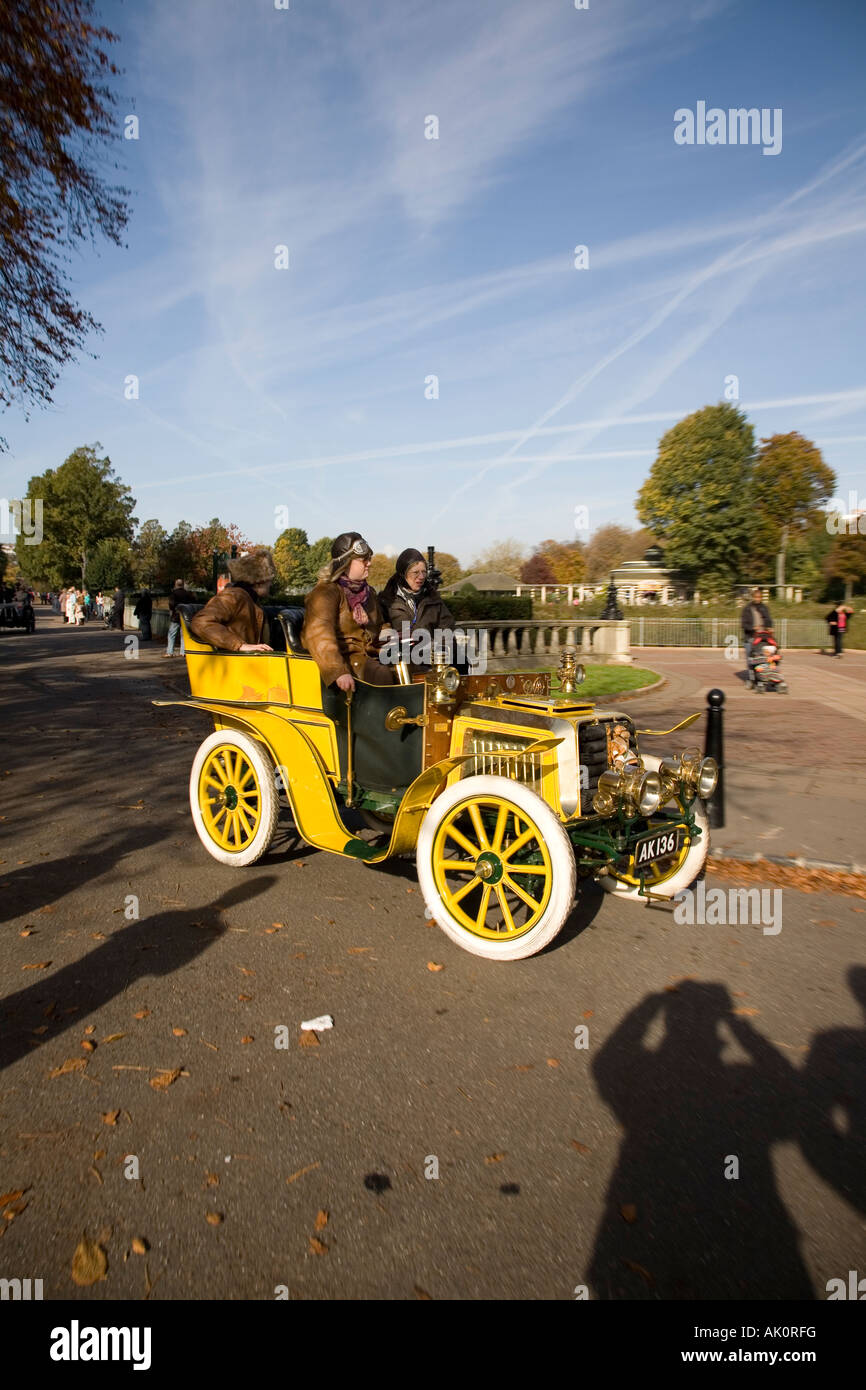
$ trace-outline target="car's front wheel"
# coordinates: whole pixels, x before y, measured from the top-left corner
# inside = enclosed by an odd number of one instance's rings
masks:
[[[416,848],[418,877],[428,912],[452,941],[471,953],[491,960],[514,961],[536,954],[555,938],[570,913],[575,899],[576,873],[574,850],[561,824],[549,807],[530,788],[502,776],[477,776],[461,780],[441,794],[425,817]]]

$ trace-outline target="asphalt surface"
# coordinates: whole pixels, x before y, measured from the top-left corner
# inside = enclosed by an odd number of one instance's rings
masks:
[[[866,1114],[863,1079],[866,1056],[866,898],[781,890],[782,928],[678,925],[668,912],[615,902],[591,887],[553,947],[528,961],[499,966],[467,955],[427,924],[411,860],[372,869],[300,845],[287,818],[270,853],[254,868],[230,871],[209,859],[191,827],[186,784],[196,745],[211,729],[206,716],[151,705],[184,670],[155,648],[127,661],[120,637],[96,626],[73,632],[42,612],[36,635],[0,634],[3,737],[0,863],[0,1209],[0,1278],[43,1278],[45,1299],[273,1299],[282,1285],[292,1299],[571,1299],[581,1284],[597,1299],[824,1299],[827,1280],[866,1270]],[[85,1287],[72,1281],[73,1255],[83,1236],[102,1245],[105,1276]],[[335,1018],[316,1046],[300,1046],[300,1023],[323,1013]]]

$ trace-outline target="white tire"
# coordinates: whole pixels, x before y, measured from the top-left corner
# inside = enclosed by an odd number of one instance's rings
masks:
[[[451,940],[471,954],[493,960],[512,961],[532,956],[555,939],[575,903],[576,867],[573,846],[556,816],[541,798],[522,783],[500,776],[476,776],[458,781],[436,799],[424,820],[417,843],[417,867],[419,882],[428,912]],[[493,865],[494,884],[485,882],[470,866],[479,865],[486,854]],[[446,841],[450,841],[449,854],[460,853],[460,868],[450,859],[450,876],[441,862]],[[487,822],[487,848],[471,823],[483,812]],[[506,928],[499,935],[495,919],[499,913],[503,929],[508,918],[515,929]],[[471,908],[474,924],[459,903],[465,897]],[[501,811],[500,856],[494,850]],[[512,843],[523,858],[510,859]],[[512,884],[522,883],[524,892],[520,896]],[[461,846],[453,837],[455,832],[464,838]]]
[[[686,856],[670,877],[647,883],[651,892],[656,896],[671,898],[678,892],[692,885],[702,872],[708,855],[710,838],[708,818],[704,802],[696,800],[692,808],[696,824],[702,833],[699,840],[690,844]],[[618,880],[611,874],[605,874],[598,880],[604,889],[615,896],[646,903],[646,895],[641,895],[639,886]],[[645,770],[657,772],[661,760],[653,755],[645,755],[643,759]]]
[[[196,753],[190,776],[190,805],[195,828],[205,848],[220,863],[241,868],[254,863],[267,851],[275,832],[279,811],[275,780],[276,770],[270,758],[258,742],[246,734],[229,730],[218,730],[205,739]]]

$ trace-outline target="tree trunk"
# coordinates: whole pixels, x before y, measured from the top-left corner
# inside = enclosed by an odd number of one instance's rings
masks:
[[[786,552],[788,540],[788,526],[783,526],[780,538],[780,548],[776,558],[776,593],[777,599],[781,600],[784,596],[786,561]]]
[[[845,580],[845,591],[844,600],[846,603],[850,603],[853,597],[853,580]]]

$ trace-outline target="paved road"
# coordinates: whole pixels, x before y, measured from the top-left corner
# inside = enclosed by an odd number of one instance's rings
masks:
[[[189,764],[208,721],[183,710],[156,710],[149,702],[180,669],[153,652],[125,661],[118,636],[96,628],[69,632],[49,618],[34,636],[3,634],[0,650],[4,742],[0,914],[0,1195],[25,1189],[0,1237],[0,1277],[43,1277],[46,1298],[271,1298],[284,1285],[292,1298],[570,1298],[579,1284],[599,1298],[823,1298],[827,1280],[866,1268],[862,1074],[866,1050],[863,930],[866,900],[782,891],[783,929],[771,936],[759,925],[687,927],[663,912],[627,907],[589,891],[553,948],[528,962],[496,967],[467,955],[426,924],[411,862],[373,870],[298,846],[288,823],[269,856],[250,870],[227,871],[206,857],[191,828],[186,791]],[[104,1243],[107,1277],[85,1289],[71,1282],[72,1255],[83,1233]],[[317,1047],[299,1047],[299,1022],[325,1012],[336,1019]],[[274,1047],[277,1026],[287,1025],[289,1049]],[[147,1241],[147,1255],[130,1254],[134,1237]],[[148,1083],[181,1069],[165,1090]],[[52,1076],[70,1058],[87,1066]],[[139,920],[124,916],[134,894]]]

